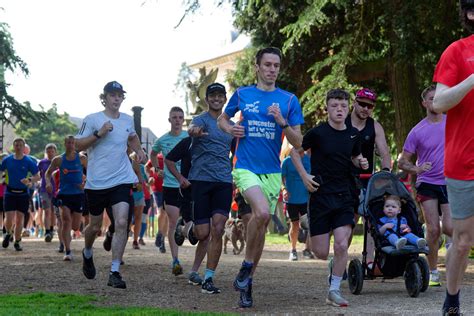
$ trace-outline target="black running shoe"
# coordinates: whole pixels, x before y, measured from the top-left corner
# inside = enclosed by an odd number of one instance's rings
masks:
[[[110,251],[111,249],[112,240],[113,236],[108,230],[105,234],[105,238],[103,242],[103,247],[106,251]]]
[[[89,259],[85,257],[84,252],[85,251],[82,251],[83,261],[83,272],[86,278],[89,279],[94,279],[96,274],[96,270],[94,264],[92,255]]]
[[[221,290],[218,288],[214,286],[212,278],[207,278],[202,285],[201,293],[212,294],[216,294],[221,293]]]
[[[10,241],[10,234],[6,233],[8,234],[5,234],[3,239],[2,246],[4,248],[8,248]]]
[[[194,235],[193,229],[194,225],[193,223],[189,228],[187,233],[187,237],[189,241],[192,245],[196,245],[199,241]]]
[[[112,287],[115,288],[119,288],[124,289],[126,288],[126,284],[123,280],[119,272],[110,272],[109,275],[109,279],[107,285]]]
[[[249,308],[253,306],[252,289],[252,284],[250,281],[247,288],[247,290],[241,290],[240,293],[239,306],[242,308]]]
[[[175,229],[174,235],[175,241],[178,246],[182,246],[182,245],[184,242],[185,238],[183,234],[182,233],[182,227],[184,226],[184,222],[182,218],[180,217],[177,222]]]
[[[14,249],[17,251],[21,251],[23,250],[20,244],[20,241],[16,241],[14,244]]]
[[[62,243],[61,242],[58,248],[58,253],[64,253],[64,244]]]
[[[51,233],[47,233],[46,235],[45,233],[45,242],[49,242],[47,243],[51,242],[53,237]]]
[[[163,241],[163,235],[160,233],[159,232],[156,236],[155,242],[155,246],[159,248],[160,248],[161,245]]]
[[[239,291],[246,290],[247,290],[250,280],[250,276],[252,268],[250,265],[250,267],[242,266],[239,272],[234,281],[233,286],[234,284],[234,289]]]

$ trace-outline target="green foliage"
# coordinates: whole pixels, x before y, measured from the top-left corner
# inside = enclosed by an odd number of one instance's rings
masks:
[[[0,315],[18,316],[29,315],[108,315],[198,315],[234,315],[229,313],[191,312],[167,309],[163,309],[147,307],[126,307],[120,306],[102,307],[97,305],[101,302],[92,295],[62,294],[64,293],[47,293],[39,292],[30,294],[16,294],[0,295]]]
[[[38,123],[46,119],[46,115],[41,111],[36,111],[31,108],[30,104],[21,104],[12,96],[7,93],[7,89],[9,85],[5,80],[5,72],[9,70],[13,72],[18,69],[25,75],[29,75],[29,73],[26,63],[21,58],[17,56],[13,46],[13,41],[7,25],[6,23],[0,22],[0,120],[9,124],[14,125],[15,121],[22,122],[34,121]]]
[[[46,116],[46,120],[40,124],[34,121],[22,122],[18,124],[15,130],[16,134],[24,138],[31,148],[31,155],[41,159],[44,157],[44,149],[46,144],[53,143],[57,146],[59,154],[65,151],[64,144],[64,137],[68,135],[75,135],[77,131],[76,125],[71,122],[67,113],[61,114],[58,113],[56,104],[54,104],[49,110],[45,112]]]

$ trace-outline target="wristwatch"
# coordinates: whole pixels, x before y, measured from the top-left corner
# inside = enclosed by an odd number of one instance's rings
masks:
[[[290,126],[288,125],[290,124],[286,124],[282,126],[281,127],[282,130]]]
[[[97,129],[96,131],[94,131],[93,135],[98,139],[102,138],[101,137],[98,133]]]

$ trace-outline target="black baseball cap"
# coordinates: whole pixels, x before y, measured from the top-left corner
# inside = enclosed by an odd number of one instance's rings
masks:
[[[217,91],[222,92],[225,96],[226,92],[225,86],[219,83],[213,83],[209,85],[206,90],[206,98],[210,94]]]
[[[104,93],[117,92],[125,93],[127,92],[123,90],[123,86],[119,83],[116,81],[110,81],[112,82],[108,82],[104,87]]]

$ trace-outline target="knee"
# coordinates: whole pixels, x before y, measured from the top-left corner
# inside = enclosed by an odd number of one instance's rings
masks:
[[[461,256],[468,256],[466,255],[470,252],[472,245],[472,240],[469,240],[469,238],[461,238],[463,237],[459,238],[457,243],[452,244],[452,246],[454,246],[458,252],[459,253],[463,255]]]
[[[440,236],[440,227],[435,225],[431,225],[426,227],[427,237],[433,240],[437,240]]]
[[[209,233],[209,229],[208,229],[202,228],[204,229],[196,229],[194,230],[194,234],[197,239],[201,241],[203,241],[207,240],[210,232]]]
[[[347,253],[348,247],[348,242],[347,240],[344,240],[340,241],[334,242],[334,253],[338,255],[340,255],[346,253]]]
[[[268,212],[264,211],[259,211],[261,212],[255,212],[254,216],[254,220],[258,223],[259,226],[267,226],[271,218],[271,216]]]
[[[312,247],[312,250],[314,254],[315,254],[317,258],[322,260],[326,260],[328,259],[329,251],[327,250],[320,249],[316,247]]]
[[[115,221],[115,227],[116,231],[119,230],[127,230],[128,225],[128,221],[127,218],[117,218]]]
[[[223,236],[224,232],[224,225],[213,225],[211,229],[211,235],[215,238],[221,238]]]

